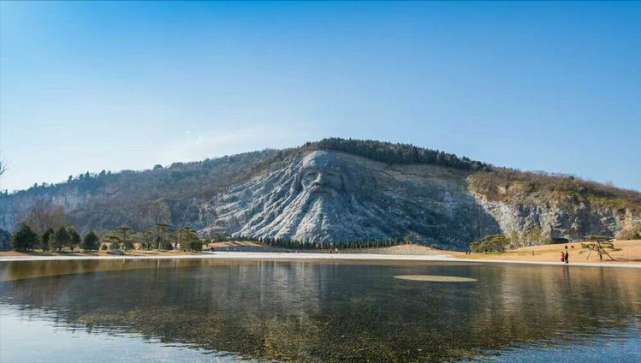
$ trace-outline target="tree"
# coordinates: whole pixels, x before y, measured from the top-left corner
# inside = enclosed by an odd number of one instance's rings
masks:
[[[510,243],[509,239],[503,234],[494,234],[486,236],[479,241],[472,242],[470,245],[471,250],[474,252],[486,253],[495,252],[505,252],[506,248]]]
[[[130,238],[129,233],[131,230],[131,228],[123,225],[117,229],[120,231],[121,237],[120,236],[121,241],[124,245],[125,249],[129,250],[134,248],[134,247],[133,243]]]
[[[152,228],[140,233],[140,238],[143,250],[144,249],[149,250],[152,248],[152,244],[154,243],[154,231]]]
[[[43,251],[45,251],[49,250],[49,241],[51,236],[53,235],[54,231],[52,228],[48,228],[41,236],[40,241],[40,246]]]
[[[127,208],[133,228],[136,230],[142,231],[158,225],[158,224],[171,222],[171,213],[168,205],[163,200],[153,201],[154,202],[132,205]]]
[[[200,239],[195,231],[190,227],[188,226],[183,228],[178,231],[179,239],[179,245],[181,250],[186,251],[194,251],[198,252],[202,251],[203,242]]]
[[[32,231],[28,225],[23,224],[19,229],[13,236],[12,245],[13,249],[19,251],[26,251],[35,249],[38,244],[38,235]]]
[[[57,250],[58,252],[62,251],[62,248],[69,245],[70,241],[70,236],[65,227],[60,227],[49,237],[49,246],[51,250]]]
[[[157,248],[160,249],[164,247],[166,243],[166,238],[168,234],[168,230],[172,226],[166,223],[157,223],[156,226],[156,230],[157,234],[156,236]],[[171,245],[171,243],[168,244]]]
[[[108,235],[104,237],[103,236],[103,240],[111,245],[108,247],[111,249],[120,249],[121,245],[121,241],[120,237],[113,235]]]
[[[98,250],[99,248],[99,240],[96,234],[92,231],[90,231],[90,232],[86,234],[83,240],[82,246],[83,250],[87,251],[91,251]]]
[[[26,214],[21,217],[22,223],[26,224],[36,233],[41,235],[49,228],[57,229],[62,226],[69,225],[68,220],[63,206],[54,206],[51,201],[41,199],[37,199]]]
[[[589,235],[584,237],[585,239],[593,242],[585,244],[582,244],[582,248],[586,248],[590,251],[586,259],[587,261],[594,250],[599,256],[600,261],[604,260],[603,259],[603,255],[605,255],[613,261],[614,259],[606,250],[606,248],[615,251],[621,250],[614,247],[613,242],[613,238],[611,237],[600,235]]]
[[[69,248],[73,251],[81,242],[81,238],[80,236],[74,228],[70,226],[70,227],[66,228],[69,235]]]

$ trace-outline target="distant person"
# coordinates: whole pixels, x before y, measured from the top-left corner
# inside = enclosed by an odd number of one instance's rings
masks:
[[[567,264],[569,263],[569,252],[566,251],[565,254],[564,262]]]
[[[565,253],[563,250],[561,253],[561,262],[564,262],[565,260]]]

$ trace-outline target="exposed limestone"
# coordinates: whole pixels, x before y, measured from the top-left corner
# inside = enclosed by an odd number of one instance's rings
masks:
[[[543,241],[555,238],[566,238],[570,240],[580,239],[587,235],[593,234],[614,236],[625,227],[625,223],[630,223],[625,214],[620,211],[608,208],[594,209],[584,204],[579,204],[571,209],[549,206],[542,202],[537,205],[509,204],[504,202],[488,201],[484,196],[473,193],[478,203],[490,214],[494,217],[502,232],[508,236],[513,235],[518,237],[517,241],[513,241],[513,247],[521,247],[526,245],[539,244]],[[535,231],[540,234],[540,238],[529,241],[524,236]]]
[[[402,239],[408,234],[420,237],[425,243],[462,249],[472,240],[486,234],[499,232],[498,225],[491,216],[480,207],[468,191],[464,172],[434,166],[422,165],[394,166],[343,153],[316,151],[281,164],[278,169],[231,188],[211,201],[216,217],[213,226],[224,226],[231,235],[259,238],[274,238],[326,243],[359,240]],[[212,229],[205,228],[200,232],[207,236]]]

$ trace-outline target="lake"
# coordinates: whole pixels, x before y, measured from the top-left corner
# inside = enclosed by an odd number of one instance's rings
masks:
[[[298,362],[444,362],[468,361],[491,362],[641,362],[641,269],[422,262],[286,261],[183,260],[113,260],[0,262],[0,362],[231,362],[240,360]]]

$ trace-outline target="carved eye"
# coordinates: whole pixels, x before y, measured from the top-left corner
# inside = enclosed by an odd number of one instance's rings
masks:
[[[335,171],[328,171],[327,174],[329,177],[338,178],[340,177],[339,173]]]

